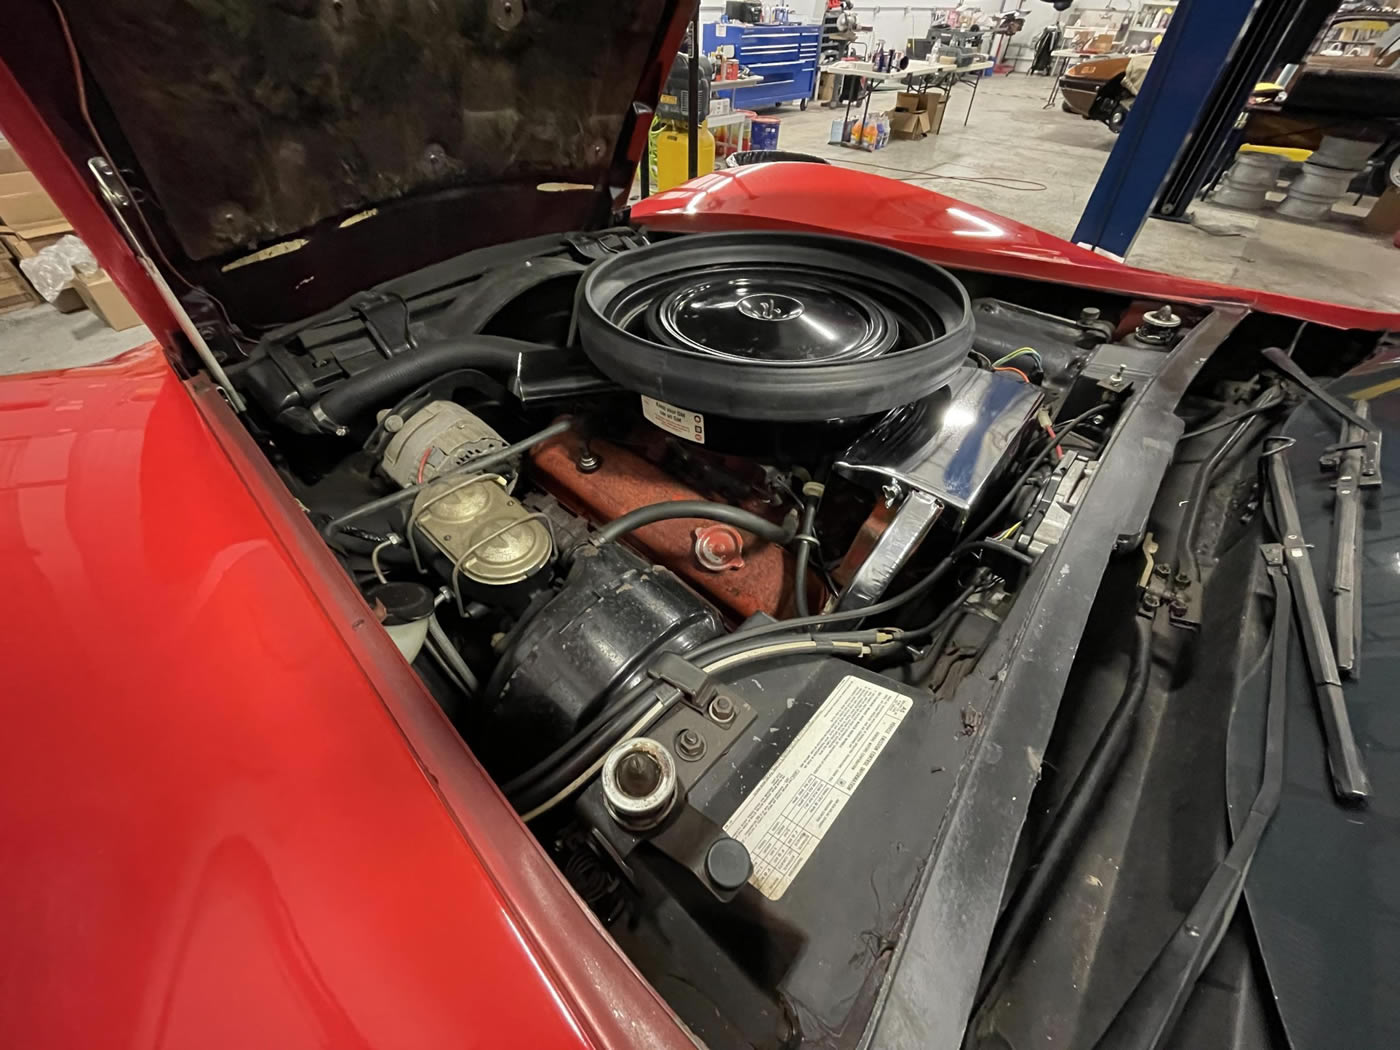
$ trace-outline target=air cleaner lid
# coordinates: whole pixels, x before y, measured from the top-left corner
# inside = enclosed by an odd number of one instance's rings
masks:
[[[701,412],[772,421],[814,421],[867,415],[912,402],[943,386],[963,360],[972,342],[972,317],[967,292],[951,274],[914,256],[862,241],[832,236],[782,233],[737,233],[682,236],[604,259],[586,271],[578,325],[584,351],[600,370],[627,389]]]

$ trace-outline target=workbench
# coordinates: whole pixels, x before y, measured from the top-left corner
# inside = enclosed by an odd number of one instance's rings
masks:
[[[710,80],[710,93],[712,97],[726,91],[731,92],[756,86],[764,82],[765,77],[758,75],[750,75],[727,80]]]
[[[993,67],[993,62],[986,60],[960,66],[928,61],[911,61],[904,69],[876,71],[872,63],[846,60],[829,64],[820,68],[819,72],[832,74],[837,77],[858,76],[865,81],[861,94],[863,125],[868,114],[870,98],[878,84],[888,80],[902,81],[909,91],[925,92],[931,88],[941,88],[951,94],[951,88],[958,83],[967,83],[966,77],[972,76],[972,92],[964,121],[966,127],[983,72]],[[849,123],[851,109],[857,98],[847,99],[845,121]],[[941,111],[936,134],[941,128],[943,116]]]

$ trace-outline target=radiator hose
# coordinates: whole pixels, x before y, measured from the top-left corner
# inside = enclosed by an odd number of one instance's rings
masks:
[[[495,374],[516,374],[521,355],[535,349],[537,344],[496,336],[472,335],[449,341],[425,343],[417,348],[389,359],[344,381],[317,401],[310,411],[320,428],[340,436],[346,433],[350,424],[377,405],[392,401],[426,381],[455,369],[472,368]]]

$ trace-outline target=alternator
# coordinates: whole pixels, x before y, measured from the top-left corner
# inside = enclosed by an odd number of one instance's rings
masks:
[[[430,480],[444,471],[508,444],[499,434],[473,413],[451,401],[439,400],[431,402],[403,422],[386,447],[381,464],[385,474],[403,487]]]

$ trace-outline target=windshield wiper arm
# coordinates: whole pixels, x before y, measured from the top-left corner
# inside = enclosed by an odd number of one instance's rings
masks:
[[[1359,673],[1361,627],[1360,576],[1358,570],[1363,542],[1362,513],[1362,489],[1380,485],[1379,474],[1365,474],[1364,453],[1368,447],[1366,432],[1349,421],[1343,421],[1338,444],[1329,448],[1321,460],[1322,467],[1336,470],[1334,517],[1334,553],[1331,589],[1333,593],[1336,661],[1340,674],[1355,679]],[[1356,402],[1356,413],[1364,419],[1369,419],[1369,402]]]
[[[1352,729],[1321,598],[1313,570],[1309,550],[1302,533],[1301,521],[1284,447],[1264,452],[1272,502],[1288,567],[1288,580],[1324,730],[1329,767],[1336,796],[1345,801],[1363,801],[1371,792],[1365,763]]]
[[[1301,368],[1281,349],[1272,346],[1261,351],[1262,355],[1270,365],[1316,400],[1341,418],[1370,434],[1378,431],[1375,424],[1355,411],[1348,405],[1328,392]]]

